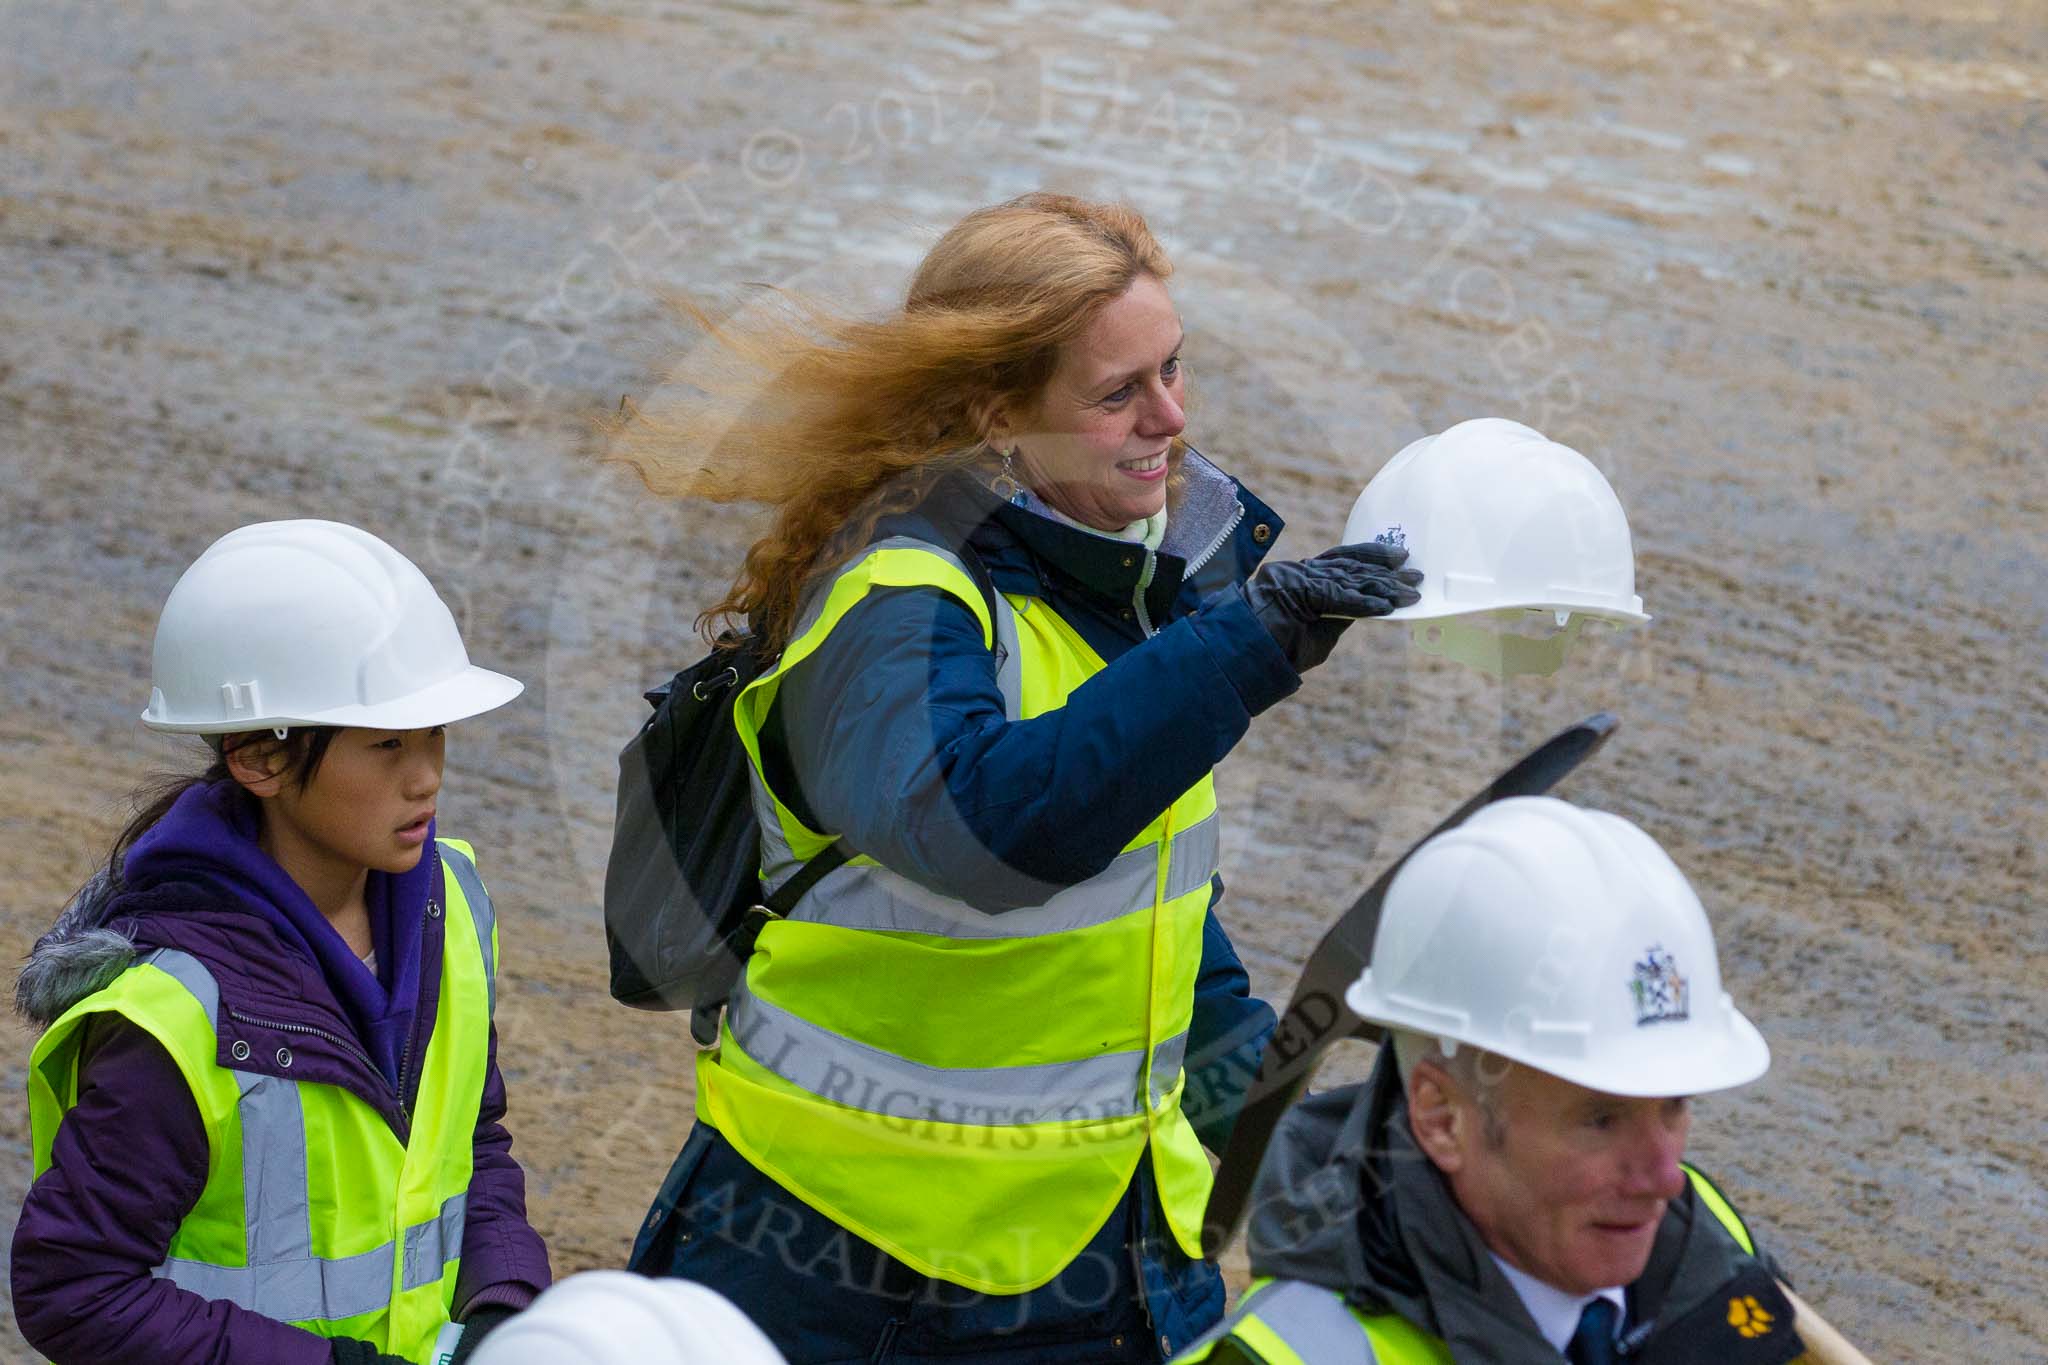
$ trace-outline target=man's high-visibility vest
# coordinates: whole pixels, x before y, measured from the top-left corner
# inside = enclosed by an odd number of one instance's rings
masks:
[[[1337,1291],[1301,1280],[1255,1280],[1235,1310],[1216,1328],[1173,1361],[1171,1365],[1195,1365],[1208,1359],[1218,1344],[1227,1339],[1244,1355],[1265,1365],[1443,1365],[1454,1365],[1452,1354],[1444,1343],[1395,1314],[1365,1314],[1351,1307]],[[1754,1253],[1753,1240],[1737,1213],[1710,1181],[1689,1166],[1684,1167],[1697,1199],[1734,1237],[1745,1253]]]
[[[986,914],[858,856],[822,878],[784,918],[762,929],[715,1049],[698,1058],[698,1112],[759,1169],[811,1206],[918,1271],[987,1293],[1018,1293],[1047,1283],[1079,1253],[1123,1197],[1139,1162],[1149,1153],[1167,1221],[1185,1252],[1196,1257],[1211,1168],[1180,1105],[1183,1057],[1219,845],[1214,784],[1206,775],[1152,820],[1102,872],[1033,906]],[[750,756],[763,846],[763,882],[771,892],[835,837],[806,827],[765,783],[758,739],[784,675],[812,655],[852,608],[874,589],[929,586],[951,594],[974,613],[998,659],[998,680],[1012,721],[1057,710],[1104,662],[1043,600],[998,594],[994,612],[959,558],[926,542],[898,537],[876,543],[815,591],[778,665],[738,698],[735,721]]]
[[[468,844],[439,840],[445,870],[445,919],[441,988],[433,1031],[421,1068],[409,1142],[401,1142],[375,1108],[341,1087],[240,1070],[220,1063],[219,991],[208,968],[187,953],[166,949],[149,952],[103,989],[81,1000],[54,1022],[33,1050],[28,1081],[35,1174],[45,1173],[62,1116],[77,1102],[77,1051],[90,1016],[113,1012],[152,1034],[179,1067],[198,1106],[209,1144],[208,1179],[154,1274],[206,1298],[224,1300],[322,1336],[364,1339],[386,1353],[422,1361],[449,1317],[459,1267],[475,1132],[487,1067],[496,957],[495,917]],[[237,1041],[226,1055],[245,1059],[248,1044]]]

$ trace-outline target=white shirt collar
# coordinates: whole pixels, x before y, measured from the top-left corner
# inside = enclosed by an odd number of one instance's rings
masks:
[[[1489,1250],[1489,1254],[1515,1290],[1546,1341],[1562,1354],[1576,1331],[1583,1309],[1596,1298],[1605,1298],[1617,1308],[1616,1327],[1618,1337],[1626,1318],[1626,1299],[1623,1287],[1605,1288],[1593,1294],[1577,1295],[1570,1294],[1523,1272]]]

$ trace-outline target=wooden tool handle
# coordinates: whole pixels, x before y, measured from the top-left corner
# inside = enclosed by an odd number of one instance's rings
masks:
[[[1795,1309],[1794,1327],[1806,1349],[1805,1354],[1798,1360],[1808,1365],[1872,1365],[1871,1361],[1787,1286],[1780,1282],[1779,1286]]]

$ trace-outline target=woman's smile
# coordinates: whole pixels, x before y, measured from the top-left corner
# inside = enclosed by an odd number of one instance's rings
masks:
[[[1184,377],[1179,356],[1185,334],[1163,283],[1151,274],[1140,274],[1120,296],[1102,307],[1084,330],[1062,349],[1057,368],[1042,397],[1026,411],[1009,415],[1008,430],[997,438],[1013,445],[1020,478],[1056,511],[1084,525],[1110,533],[1160,513],[1166,502],[1165,481],[1172,470],[1174,442],[1185,426]]]

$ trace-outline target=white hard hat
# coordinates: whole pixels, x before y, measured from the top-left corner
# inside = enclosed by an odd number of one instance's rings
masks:
[[[1606,477],[1584,456],[1513,420],[1482,417],[1408,444],[1383,467],[1357,499],[1345,528],[1344,543],[1377,541],[1407,548],[1410,566],[1423,572],[1419,603],[1392,611],[1384,620],[1430,620],[1488,612],[1538,610],[1588,616],[1631,625],[1648,620],[1635,587],[1632,542],[1626,515]]]
[[[1669,1097],[1711,1092],[1752,1081],[1769,1067],[1768,1045],[1723,989],[1713,937],[1703,907],[1682,873],[1648,834],[1620,816],[1579,808],[1552,797],[1521,797],[1496,802],[1415,850],[1387,889],[1370,965],[1345,995],[1350,1009],[1365,1020],[1479,1048],[1591,1089],[1624,1096]]]
[[[485,1337],[470,1358],[470,1365],[784,1365],[784,1357],[741,1311],[714,1290],[692,1281],[670,1278],[655,1279],[620,1270],[594,1270],[573,1275],[549,1288],[529,1307]]]
[[[141,718],[149,728],[167,732],[213,734],[308,725],[410,730],[445,724],[501,706],[521,693],[521,682],[471,665],[451,614],[420,569],[377,537],[351,526],[317,519],[249,524],[218,539],[186,570],[172,590],[159,619],[154,643],[152,696]]]

